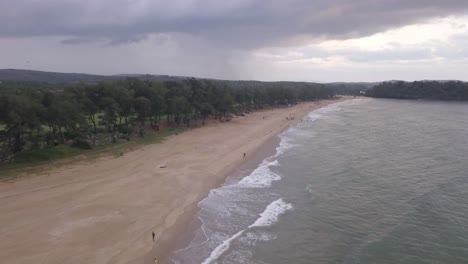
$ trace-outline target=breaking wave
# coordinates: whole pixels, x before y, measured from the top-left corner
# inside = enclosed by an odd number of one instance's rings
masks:
[[[208,264],[215,263],[225,252],[229,250],[232,242],[240,237],[250,229],[256,227],[261,227],[270,226],[277,222],[280,215],[282,215],[287,211],[293,209],[293,205],[286,203],[281,198],[268,205],[264,211],[257,220],[246,229],[238,232],[232,236],[228,239],[224,241],[212,251],[209,257],[202,262],[202,264]]]

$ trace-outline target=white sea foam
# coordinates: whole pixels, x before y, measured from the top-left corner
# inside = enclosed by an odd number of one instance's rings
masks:
[[[320,119],[324,117],[324,114],[331,112],[340,111],[342,110],[342,106],[354,105],[361,102],[364,99],[352,99],[354,100],[349,100],[331,104],[321,108],[312,111],[305,116],[302,120],[304,122],[312,122]]]
[[[293,144],[294,140],[286,135],[286,133],[291,133],[293,132],[295,128],[293,127],[292,127],[287,131],[279,135],[280,139],[280,141],[279,145],[276,149],[276,153],[274,157],[277,157],[283,154],[288,150],[295,146],[297,146],[297,144]]]
[[[271,201],[276,195],[268,189],[259,190],[254,188],[269,188],[274,181],[281,180],[281,175],[275,172],[275,168],[283,155],[289,152],[294,154],[293,149],[306,133],[308,138],[314,131],[309,129],[303,129],[311,126],[319,120],[327,118],[330,113],[338,111],[344,106],[357,104],[359,100],[350,100],[344,102],[332,104],[309,113],[297,124],[288,128],[279,135],[280,141],[276,149],[276,154],[266,159],[253,171],[241,180],[237,177],[223,187],[212,190],[208,198],[200,202],[199,206],[204,214],[199,216],[202,223],[199,233],[200,238],[187,248],[177,252],[183,261],[179,263],[190,263],[191,258],[195,258],[199,264],[203,259],[197,259],[210,254],[202,263],[218,263],[223,261],[238,263],[250,263],[248,254],[244,250],[255,246],[257,242],[274,240],[276,236],[274,231],[267,227],[275,224],[280,216],[293,208],[291,204],[286,203],[281,199],[275,201],[266,207],[263,213],[254,221],[257,210],[257,199]],[[225,234],[234,234],[230,237]],[[231,226],[230,221],[235,223]],[[311,197],[317,199],[320,197]]]
[[[287,211],[293,209],[293,205],[286,203],[280,198],[267,206],[263,213],[261,213],[259,218],[251,225],[247,229],[239,231],[228,239],[224,241],[212,251],[209,257],[202,262],[202,264],[207,264],[214,263],[230,248],[232,241],[240,237],[251,228],[256,227],[261,227],[270,226],[278,221],[278,217],[283,214]]]
[[[302,121],[305,122],[312,122],[320,119],[324,117],[324,114],[335,111],[340,111],[341,109],[340,107],[339,109],[340,103],[335,103],[337,104],[332,104],[322,108],[320,108],[311,112],[304,117]]]
[[[280,141],[279,145],[276,149],[276,153],[273,157],[275,158],[286,153],[286,151],[292,148],[298,144],[294,144],[294,139],[288,135],[290,135],[301,130],[297,129],[311,123],[324,117],[326,113],[337,111],[341,111],[341,106],[350,104],[354,104],[360,99],[353,99],[355,100],[350,100],[336,103],[326,106],[310,112],[302,119],[300,123],[288,128],[287,130],[280,134],[279,133]]]
[[[293,209],[292,205],[283,201],[283,199],[278,199],[267,206],[265,210],[260,216],[253,224],[249,226],[249,228],[254,227],[269,226],[277,222],[278,221],[278,217],[283,214],[287,211]]]
[[[238,182],[239,186],[251,188],[263,188],[270,187],[273,181],[277,181],[281,179],[279,175],[273,172],[270,167],[278,165],[278,160],[270,161],[264,160],[260,166],[255,169],[251,174],[245,177]]]
[[[257,241],[268,241],[276,239],[277,236],[269,232],[247,232],[245,235],[238,239],[245,245],[249,245],[247,246],[251,247],[256,245]]]
[[[302,128],[324,117],[324,113],[325,114],[329,112],[342,110],[338,107],[341,106],[342,102],[338,103],[334,103],[310,112],[300,120],[302,121],[297,124],[289,128],[278,136],[280,137],[280,144],[276,149],[276,153],[275,158],[283,154],[292,147],[297,146],[297,144],[294,144],[294,139],[289,136],[293,135],[295,132],[302,131],[298,128]]]
[[[213,263],[224,253],[230,248],[231,242],[242,235],[245,231],[246,230],[242,230],[237,233],[221,243],[221,244],[212,251],[209,257],[202,262],[202,264],[208,264]]]
[[[324,116],[318,113],[312,112],[308,114],[304,120],[305,121],[307,121],[312,122],[317,120],[323,117]]]

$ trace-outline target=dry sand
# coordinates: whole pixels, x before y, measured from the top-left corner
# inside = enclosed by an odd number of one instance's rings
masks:
[[[312,110],[337,101],[328,100],[317,103],[303,103],[292,107],[254,112],[244,117],[234,118],[230,123],[218,123],[195,129],[170,137],[164,143],[145,146],[117,158],[113,157],[101,158],[93,162],[84,162],[50,170],[47,174],[24,178],[14,183],[0,183],[0,262],[12,264],[27,263],[153,263],[153,258],[163,259],[174,246],[177,237],[198,210],[197,203],[207,195],[210,189],[219,186],[233,169],[248,158],[265,142]],[[294,115],[295,120],[286,121],[286,116]],[[156,241],[152,242],[151,231],[156,233]],[[248,155],[243,158],[244,151]]]

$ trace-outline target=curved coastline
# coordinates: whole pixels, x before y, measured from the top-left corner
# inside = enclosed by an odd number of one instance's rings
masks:
[[[225,176],[225,180],[209,191],[207,195],[198,203],[195,212],[188,223],[185,224],[186,228],[179,231],[185,234],[179,235],[178,242],[171,252],[168,254],[163,263],[180,263],[185,263],[185,261],[180,259],[174,260],[173,255],[192,247],[194,239],[199,240],[201,234],[206,239],[208,238],[206,233],[204,220],[200,213],[208,209],[210,211],[210,204],[214,202],[219,205],[228,201],[215,201],[222,197],[225,189],[233,191],[237,188],[257,189],[258,188],[268,188],[273,182],[281,180],[281,177],[270,170],[270,166],[276,166],[278,161],[275,159],[284,153],[290,147],[289,142],[287,137],[278,137],[278,135],[293,127],[305,118],[310,119],[316,119],[318,114],[312,115],[317,110],[322,111],[322,107],[327,112],[326,106],[333,104],[342,102],[351,98],[342,98],[338,100],[321,102],[319,108],[315,105],[308,110],[303,112],[292,122],[271,134],[269,138],[262,144],[258,146],[254,153],[248,161],[245,161],[237,166],[235,172],[231,172]],[[228,248],[231,241],[243,235],[247,230],[241,230],[225,241],[217,246],[211,254],[212,255],[204,261],[208,263],[214,260]],[[269,206],[275,205],[278,201],[274,201],[264,210],[268,211]],[[194,243],[201,245],[209,241],[199,241]],[[256,225],[253,223],[248,229]],[[213,211],[208,214],[211,214],[218,210]],[[286,207],[291,206],[286,203]]]
[[[197,204],[208,195],[211,190],[221,185],[236,168],[254,156],[260,147],[310,112],[321,107],[348,99],[341,99],[302,103],[291,107],[258,111],[224,124],[214,123],[169,138],[161,144],[148,145],[119,157],[109,157],[49,170],[39,177],[29,177],[13,183],[1,184],[0,222],[5,223],[2,234],[9,238],[0,242],[2,260],[9,263],[21,263],[33,259],[49,263],[154,263],[152,259],[164,260],[175,247],[177,240],[183,233],[199,209]],[[154,243],[150,237],[153,230],[157,236]],[[295,120],[285,119],[293,115]],[[242,153],[248,153],[244,159]],[[168,167],[161,168],[162,164]]]

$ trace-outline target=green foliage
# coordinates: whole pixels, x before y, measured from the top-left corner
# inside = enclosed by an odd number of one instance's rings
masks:
[[[384,82],[367,91],[366,95],[372,97],[390,98],[399,99],[417,99],[440,100],[455,100],[464,101],[468,100],[468,83],[457,81],[440,82],[434,81],[423,81],[407,82],[400,81],[396,82]]]
[[[76,139],[71,146],[75,148],[84,149],[92,149],[92,148],[91,144],[87,141],[82,139]]]
[[[129,140],[134,131],[138,131],[143,141],[154,142],[168,133],[178,133],[178,130],[162,131],[155,135],[145,132],[163,127],[177,128],[197,126],[201,120],[202,125],[207,118],[213,117],[221,120],[229,114],[275,106],[294,104],[298,102],[333,97],[335,92],[321,84],[305,83],[279,82],[274,83],[189,79],[160,82],[133,78],[94,84],[72,84],[59,89],[56,83],[48,89],[46,84],[23,83],[7,82],[0,92],[0,161],[37,159],[46,161],[49,156],[60,155],[55,151],[82,148],[87,149],[94,145],[116,143],[121,139]]]
[[[152,104],[150,100],[142,96],[140,96],[134,100],[134,108],[137,115],[137,119],[143,124],[147,118],[151,115],[151,108]]]
[[[47,161],[59,159],[69,157],[76,155],[80,153],[79,149],[68,146],[62,145],[63,146],[51,147],[43,149],[37,149],[25,151],[18,153],[15,157],[15,164],[27,163]]]
[[[175,128],[173,129],[169,129],[164,131],[160,133],[155,134],[147,135],[139,140],[139,143],[147,145],[148,144],[152,144],[161,142],[163,140],[169,136],[173,135],[177,135],[183,132],[187,129],[183,128]]]

